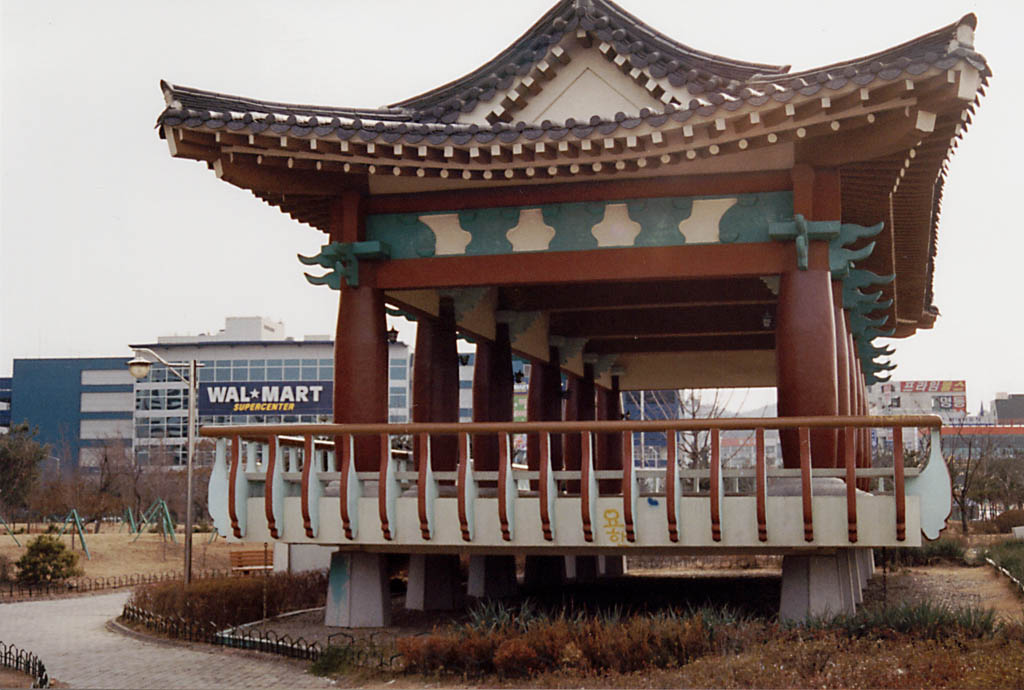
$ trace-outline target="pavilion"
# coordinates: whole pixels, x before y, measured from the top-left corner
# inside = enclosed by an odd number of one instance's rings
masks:
[[[221,441],[209,491],[217,530],[241,539],[334,545],[328,623],[380,626],[389,614],[383,553],[411,553],[408,606],[441,608],[454,602],[459,553],[470,554],[470,594],[498,596],[515,586],[512,557],[527,553],[527,578],[559,578],[567,560],[580,578],[615,569],[622,553],[768,552],[785,554],[781,610],[785,618],[852,609],[870,572],[870,547],[920,544],[921,532],[935,538],[949,512],[949,478],[937,453],[922,472],[905,467],[871,468],[870,426],[936,427],[936,418],[867,418],[864,388],[890,370],[876,337],[907,337],[935,322],[932,286],[945,169],[991,74],[974,45],[974,15],[888,50],[803,72],[704,53],[665,36],[608,0],[561,0],[516,41],[479,69],[430,91],[383,108],[289,105],[162,83],[166,104],[157,125],[173,156],[202,161],[218,176],[326,235],[321,253],[301,260],[324,271],[308,280],[338,290],[333,426],[204,428]],[[711,460],[701,467],[671,453],[658,491],[642,491],[628,435],[640,429],[677,434],[698,426],[620,420],[619,390],[776,386],[779,419],[702,421],[711,438]],[[725,494],[717,444],[719,430],[780,428],[784,468],[767,468],[760,453],[746,493]],[[386,320],[390,312],[417,320],[412,425],[388,425]],[[472,425],[458,425],[457,336],[476,343]],[[531,361],[527,425],[512,425],[512,353]],[[389,437],[404,433],[416,438],[410,467],[391,458]],[[509,438],[528,430],[526,467],[511,463]]]

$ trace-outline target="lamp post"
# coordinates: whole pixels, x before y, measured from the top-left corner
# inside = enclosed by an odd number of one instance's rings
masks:
[[[127,365],[132,376],[137,379],[145,378],[149,373],[153,362],[144,357],[139,353],[146,353],[154,358],[188,386],[186,475],[186,504],[183,577],[184,585],[188,586],[191,581],[193,514],[193,482],[192,478],[195,447],[197,413],[196,398],[198,386],[198,368],[202,365],[195,359],[183,362],[169,362],[149,348],[135,348],[135,357]]]

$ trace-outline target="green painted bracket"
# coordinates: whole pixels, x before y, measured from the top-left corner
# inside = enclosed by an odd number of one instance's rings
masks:
[[[850,329],[856,334],[866,333],[868,328],[876,328],[884,326],[889,319],[888,315],[875,319],[871,319],[856,311],[850,312]]]
[[[879,285],[891,283],[895,280],[895,274],[885,276],[881,276],[865,269],[852,269],[844,281],[844,287],[857,290],[875,285]]]
[[[385,306],[385,311],[387,315],[398,317],[402,317],[410,321],[414,322],[418,319],[416,316],[410,313],[403,310],[391,307]]]
[[[619,354],[607,354],[603,355],[589,354],[583,354],[584,362],[592,365],[595,378],[599,377],[606,371],[610,372],[618,358]]]
[[[548,251],[563,251],[596,249],[599,245],[592,233],[592,228],[604,219],[606,205],[601,202],[575,202],[571,203],[540,206],[543,222],[555,230],[555,234],[548,246]]]
[[[808,221],[800,214],[796,214],[792,221],[774,222],[769,225],[769,235],[771,239],[778,241],[795,240],[797,255],[797,265],[800,270],[807,270],[809,266],[809,241],[814,240],[823,240],[831,242],[840,236],[841,226],[840,221]]]
[[[346,243],[333,242],[322,246],[320,253],[312,257],[298,255],[298,259],[305,265],[318,265],[330,270],[327,274],[320,276],[305,274],[307,281],[314,285],[328,285],[331,289],[340,290],[342,279],[350,287],[359,287],[359,260],[385,260],[391,257],[390,246],[386,243],[374,239],[373,241]]]
[[[509,328],[510,339],[514,343],[520,335],[527,331],[540,316],[542,312],[536,311],[525,311],[521,312],[511,311],[499,311],[494,314],[497,321],[508,324]]]
[[[452,298],[456,320],[459,320],[476,308],[488,291],[488,288],[480,287],[482,288],[458,288],[444,289],[439,292],[440,296]]]
[[[833,279],[838,280],[844,278],[853,268],[854,263],[867,258],[874,250],[876,243],[872,242],[857,251],[845,248],[862,239],[877,236],[882,230],[885,224],[879,223],[874,226],[865,226],[849,223],[841,224],[839,235],[830,242],[830,267]]]
[[[565,364],[577,355],[581,353],[587,342],[588,338],[573,338],[561,336],[549,336],[549,346],[558,348],[560,364]]]

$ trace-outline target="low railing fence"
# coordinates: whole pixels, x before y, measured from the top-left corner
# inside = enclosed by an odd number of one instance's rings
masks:
[[[728,478],[733,478],[733,493],[756,497],[758,540],[768,541],[766,511],[770,477],[797,479],[803,506],[804,540],[813,542],[812,481],[839,478],[845,485],[850,543],[857,542],[857,490],[877,489],[894,496],[897,540],[906,539],[904,429],[928,429],[935,447],[941,420],[935,415],[870,416],[554,422],[272,425],[203,427],[200,434],[218,439],[211,488],[217,481],[227,495],[227,521],[236,538],[243,538],[245,499],[263,497],[269,535],[276,540],[283,535],[281,501],[285,495],[300,495],[302,525],[308,539],[316,537],[318,513],[315,507],[329,482],[338,482],[342,528],[345,539],[354,540],[355,500],[364,495],[363,484],[375,484],[382,538],[392,540],[394,498],[416,491],[423,539],[430,540],[432,504],[443,493],[456,498],[463,541],[473,542],[472,502],[487,492],[496,497],[503,539],[511,542],[512,500],[525,495],[537,497],[544,539],[553,542],[551,522],[557,497],[580,496],[585,541],[593,542],[594,498],[621,495],[626,541],[636,541],[633,519],[638,496],[663,496],[667,505],[667,528],[670,541],[679,542],[678,507],[687,496],[709,496],[712,540],[722,541],[721,517]],[[748,468],[728,468],[722,449],[722,433],[729,431],[749,432],[753,437],[754,461]],[[636,464],[633,456],[635,434],[665,434],[666,467],[650,470]],[[706,467],[685,467],[679,442],[681,434],[704,434]],[[888,429],[892,439],[891,466],[871,468],[871,429]],[[788,468],[767,467],[765,431],[781,432]],[[397,436],[413,443],[411,457],[393,457],[392,442]],[[513,438],[526,438],[526,466],[513,452]],[[832,467],[816,449],[827,447],[829,433],[834,444]],[[557,449],[564,439],[565,456],[560,462]],[[655,491],[639,480],[643,478],[655,480]]]
[[[33,678],[32,688],[50,688],[50,680],[45,665],[35,654],[11,644],[0,641],[0,666],[27,674]]]
[[[289,635],[251,626],[242,625],[222,630],[215,623],[195,621],[182,617],[162,616],[138,607],[126,604],[121,615],[123,621],[140,625],[150,631],[175,639],[191,642],[198,642],[227,647],[268,653],[315,662],[332,646],[342,649],[348,662],[354,665],[377,668],[391,668],[400,655],[391,653],[394,644],[386,646],[380,643],[376,635],[357,637],[344,633],[335,633],[328,636],[326,646],[315,640],[309,641],[302,637],[293,638]]]
[[[11,600],[78,593],[87,593],[143,585],[180,580],[184,577],[181,571],[167,571],[156,573],[142,573],[102,577],[77,577],[38,583],[23,583],[14,581],[0,584],[0,600]],[[230,570],[211,569],[193,570],[192,579],[219,578],[233,576]]]

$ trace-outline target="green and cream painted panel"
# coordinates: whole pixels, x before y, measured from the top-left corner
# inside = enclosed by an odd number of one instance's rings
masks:
[[[495,255],[545,251],[579,251],[616,247],[651,247],[696,244],[771,241],[769,229],[772,224],[792,219],[792,192],[769,192],[734,196],[700,197],[676,197],[599,202],[581,202],[429,213],[378,214],[367,217],[367,240],[385,243],[391,248],[391,260],[447,256]]]

